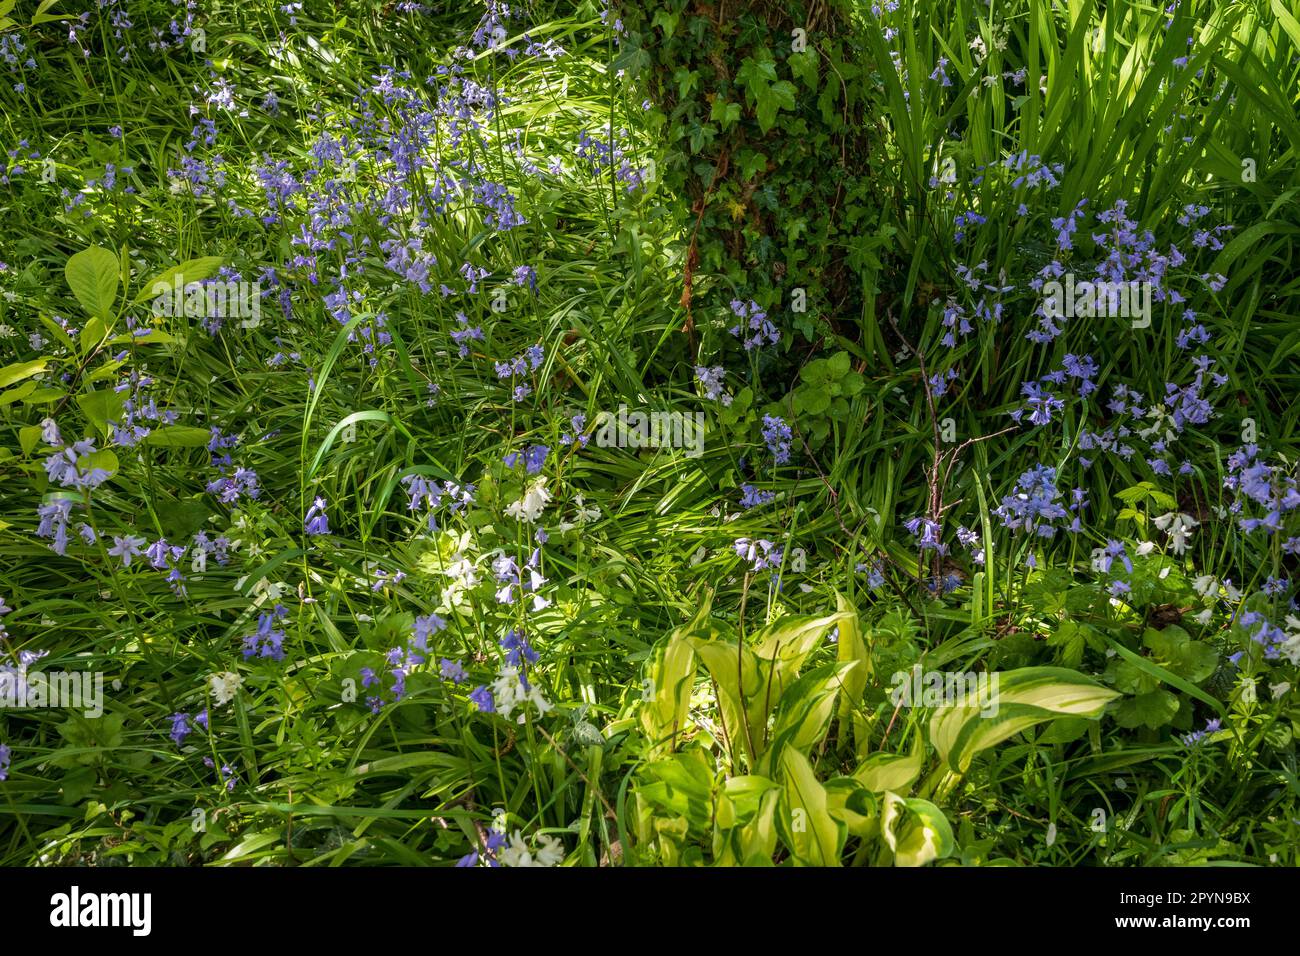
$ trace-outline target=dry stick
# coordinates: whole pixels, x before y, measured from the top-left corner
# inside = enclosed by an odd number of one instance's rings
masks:
[[[698,232],[710,197],[719,179],[729,166],[729,155],[725,146],[720,155],[709,185],[700,201],[699,211],[695,225],[692,231],[686,254],[684,268],[684,289],[679,303],[686,309],[687,317],[681,331],[686,332],[694,344],[694,328],[691,307],[693,296],[693,285],[694,271],[698,262],[697,241]]]

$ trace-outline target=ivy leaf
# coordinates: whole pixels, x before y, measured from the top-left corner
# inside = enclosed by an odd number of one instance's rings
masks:
[[[795,86],[787,81],[779,81],[755,92],[756,114],[761,131],[766,134],[775,124],[777,113],[782,109],[793,110],[795,106]]]
[[[710,120],[719,123],[724,130],[738,121],[741,115],[741,108],[740,104],[728,101],[720,97],[713,100],[711,107]]]

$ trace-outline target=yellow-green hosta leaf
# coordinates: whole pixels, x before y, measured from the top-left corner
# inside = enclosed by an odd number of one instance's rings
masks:
[[[715,827],[713,845],[716,865],[729,866],[771,865],[777,839],[775,817],[782,787],[772,780],[756,775],[742,775],[727,779],[721,792],[717,793],[714,818]]]
[[[756,655],[768,661],[776,661],[779,669],[793,674],[797,673],[804,660],[825,637],[831,628],[841,622],[848,615],[838,613],[821,617],[806,615],[787,615],[771,623],[758,634],[753,648]]]
[[[686,821],[691,832],[697,835],[706,833],[711,821],[713,808],[714,774],[708,756],[698,748],[690,748],[667,759],[646,764],[643,769],[645,780],[637,789],[638,795],[671,817],[680,817]]]
[[[781,698],[771,739],[807,752],[822,740],[829,728],[837,695],[843,684],[859,666],[858,661],[833,663],[814,669],[794,682]]]
[[[830,780],[825,784],[829,812],[837,819],[844,823],[849,834],[866,839],[874,837],[879,831],[879,811],[874,796],[853,777],[838,777]]]
[[[923,799],[902,797],[892,792],[886,792],[884,796],[881,823],[882,834],[893,853],[896,866],[911,867],[922,866],[937,859],[947,858],[954,851],[954,841],[950,826],[941,810],[932,803]]]
[[[838,710],[841,722],[846,725],[854,723],[856,741],[857,723],[852,720],[856,709],[861,703],[862,697],[872,672],[871,660],[863,634],[860,619],[851,603],[842,594],[836,593],[837,611],[844,616],[838,626],[837,652],[838,660],[842,662],[856,661],[859,665],[846,675],[842,684]]]
[[[727,736],[733,749],[743,750],[753,762],[763,751],[763,736],[767,722],[758,720],[765,683],[756,655],[748,646],[732,642],[695,636],[688,638],[690,645],[713,679],[717,692],[717,701]],[[757,702],[753,713],[746,710],[746,702]]]
[[[880,753],[867,758],[852,775],[860,784],[873,793],[883,793],[887,791],[906,792],[920,775],[925,755],[924,747],[919,732],[913,739],[913,746],[909,754],[899,755]]]
[[[676,737],[684,729],[696,671],[695,654],[682,629],[678,629],[661,645],[656,648],[651,657],[642,686],[642,704],[638,713],[638,720],[643,733],[651,743],[651,757],[672,751]]]
[[[955,773],[965,773],[977,752],[997,744],[1034,725],[1062,716],[1097,718],[1110,701],[1120,696],[1116,691],[1102,686],[1072,670],[1052,667],[1032,667],[994,674],[997,680],[988,701],[964,705],[955,704],[937,708],[930,721],[930,741],[935,747],[941,760]]]
[[[826,789],[817,779],[807,759],[791,746],[781,750],[780,762],[784,785],[784,809],[778,818],[783,841],[790,850],[796,865],[819,866],[840,866],[842,849],[846,838],[846,825],[833,817],[829,811]]]

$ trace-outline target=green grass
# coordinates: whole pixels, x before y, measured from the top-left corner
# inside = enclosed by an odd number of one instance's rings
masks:
[[[255,2],[200,16],[208,49],[147,47],[179,7],[133,2],[125,42],[100,10],[71,45],[66,20],[31,23],[36,4],[17,3],[0,34],[26,46],[0,83],[0,132],[28,167],[0,187],[0,372],[45,357],[48,368],[0,386],[0,596],[8,606],[0,652],[48,651],[39,668],[103,673],[106,715],[85,721],[66,709],[0,710],[0,743],[13,751],[0,805],[0,865],[448,865],[483,847],[492,827],[560,840],[567,865],[831,862],[786,822],[795,809],[840,835],[844,862],[893,863],[880,831],[884,792],[849,784],[869,757],[923,751],[924,769],[899,786],[952,824],[951,863],[1182,865],[1219,861],[1296,865],[1298,707],[1293,662],[1261,660],[1232,616],[1253,609],[1283,627],[1289,600],[1259,593],[1265,579],[1293,573],[1284,532],[1266,539],[1237,529],[1223,480],[1250,418],[1267,457],[1294,475],[1299,291],[1296,269],[1299,42],[1295,4],[1182,2],[1169,27],[1157,6],[1133,3],[905,4],[878,20],[865,4],[850,8],[871,60],[856,81],[880,136],[879,251],[862,315],[824,315],[827,332],[747,356],[728,333],[730,314],[697,306],[690,335],[680,301],[695,210],[655,178],[636,190],[575,154],[581,135],[619,142],[632,169],[663,161],[664,120],[641,77],[616,75],[623,44],[587,3],[534,5],[506,25],[506,44],[558,42],[565,56],[460,55],[484,9],[437,4],[418,14],[371,4],[311,4],[295,15]],[[1194,474],[1160,476],[1138,455],[1079,466],[1081,432],[1110,425],[1109,387],[1122,381],[1155,400],[1193,378],[1174,310],[1141,334],[1075,319],[1052,343],[1026,340],[1039,297],[1026,283],[1056,255],[1053,220],[1087,199],[1093,213],[1124,199],[1137,226],[1188,253],[1187,274],[1223,273],[1225,285],[1193,299],[1221,374],[1216,416],[1179,437]],[[1174,701],[1167,719],[1125,726],[1118,701],[1074,724],[1057,716],[986,749],[961,773],[942,760],[927,712],[890,702],[890,674],[917,664],[956,672],[1068,667],[1085,683]],[[665,691],[667,638],[754,646],[764,628],[841,607],[849,607],[787,675],[798,691],[764,688],[761,713],[807,731],[763,761],[733,745],[720,676],[704,668]],[[172,265],[211,255],[251,282],[268,266],[293,290],[289,317],[270,293],[258,327],[208,331],[196,317],[162,319],[166,341],[110,340],[149,319],[146,281]],[[230,506],[206,487],[221,475],[202,444],[116,443],[90,412],[117,384],[191,428],[242,436],[228,454],[259,477],[260,496]],[[47,481],[40,422],[115,451],[111,478],[75,501],[66,556],[38,533],[37,509],[63,490]],[[1022,473],[1042,462],[1090,496],[1084,531],[1035,544],[1004,529],[994,511]],[[576,416],[619,408],[706,413],[704,452],[566,445]],[[1050,426],[1009,428],[1024,383],[1059,367],[1066,353],[1095,356],[1103,393],[1069,402]],[[497,678],[503,634],[518,627],[541,656],[527,673],[552,710],[524,704],[522,721],[479,711],[468,694]],[[970,297],[956,267],[983,262],[1015,284],[1002,318],[945,347],[942,303]],[[141,556],[127,568],[106,552],[122,534],[188,544],[197,531],[230,539],[228,564],[181,557],[182,596]],[[362,675],[433,612],[447,619],[399,698],[372,713]],[[91,245],[107,250],[125,284],[98,333],[63,275],[68,259]],[[799,369],[843,350],[863,382],[836,417],[796,406]],[[902,526],[938,503],[961,587],[939,599],[923,583],[940,564]],[[545,543],[507,512],[534,479],[504,456],[547,445]],[[1153,614],[1170,606],[1215,659],[1209,674],[1144,642]],[[475,485],[473,506],[438,513],[436,532],[407,507],[404,477]],[[451,65],[503,101],[490,117],[472,95],[459,125],[432,115]],[[524,223],[503,232],[441,175],[507,188]],[[1132,600],[1113,603],[1089,556],[1114,538],[1135,558]],[[1013,189],[998,165],[1023,150],[1063,169],[1056,189]],[[244,659],[241,644],[276,603],[284,606],[285,660]],[[540,590],[497,601],[493,558],[525,563],[540,546]],[[432,256],[427,292],[388,269],[380,241],[397,238]],[[1195,248],[1176,217],[1191,202],[1232,227],[1219,250]],[[751,389],[753,408],[729,413],[694,381],[694,366],[725,366],[728,392]],[[303,186],[273,220],[257,167],[282,160]],[[1186,555],[1173,554],[1150,520],[1170,510],[1202,517]],[[784,549],[779,583],[736,555],[736,539],[769,539]],[[857,659],[828,691],[824,725],[803,714],[815,673]],[[184,155],[212,164],[225,184],[198,194],[174,184]],[[520,402],[493,368],[543,344]],[[792,461],[776,466],[761,434],[764,413],[792,425]],[[697,302],[749,296],[726,276],[698,274]],[[211,726],[173,744],[171,715],[207,710]],[[345,160],[312,164],[323,131],[347,135]],[[479,579],[458,601],[449,570],[459,555],[474,561]],[[243,679],[230,703],[217,705],[207,681],[227,671]],[[952,367],[960,376],[948,393],[928,402],[924,377]],[[390,65],[415,107],[371,89]],[[339,280],[359,296],[341,322],[326,299]],[[958,523],[977,532],[983,565],[951,540]],[[1193,582],[1210,573],[1242,589],[1201,598]],[[763,776],[782,792],[770,809],[743,789]],[[304,533],[316,497],[327,501],[328,535]],[[719,849],[745,829],[761,850],[751,859]],[[717,816],[719,793],[734,801],[744,825],[728,831]],[[217,142],[185,148],[200,117],[216,122]],[[1224,729],[1195,747],[1180,738],[1218,715]],[[972,210],[986,221],[958,243],[953,217]],[[1117,496],[1146,480],[1164,497],[1129,503]],[[1070,266],[1082,272],[1097,249],[1081,232]],[[744,483],[776,496],[761,508],[739,506]],[[441,657],[465,666],[465,684],[439,678]],[[408,178],[401,171],[405,147],[429,165]],[[520,265],[536,270],[536,294],[510,278]],[[450,334],[481,326],[463,358]],[[931,185],[944,157],[954,159],[955,181]],[[488,270],[472,296],[459,269]],[[953,86],[927,79],[942,54]],[[207,98],[230,83],[235,111]],[[332,245],[301,246],[304,225]],[[660,698],[668,724],[646,717]]]

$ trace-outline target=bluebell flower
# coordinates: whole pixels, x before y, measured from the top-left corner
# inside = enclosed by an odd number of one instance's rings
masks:
[[[327,505],[324,499],[318,496],[314,500],[304,519],[304,530],[307,535],[316,536],[330,533],[326,512]]]

